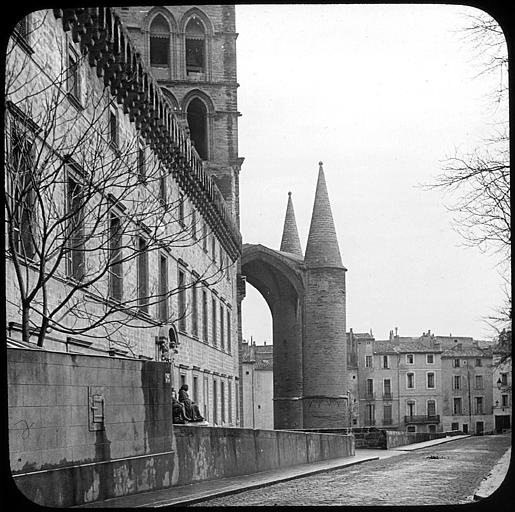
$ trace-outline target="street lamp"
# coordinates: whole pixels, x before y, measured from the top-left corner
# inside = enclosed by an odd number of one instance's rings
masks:
[[[500,377],[499,379],[498,379],[496,384],[498,389],[500,390],[502,386],[502,382]]]

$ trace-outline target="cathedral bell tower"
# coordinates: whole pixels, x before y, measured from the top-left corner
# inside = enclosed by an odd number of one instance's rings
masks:
[[[235,222],[239,228],[239,174],[243,160],[238,154],[238,118],[240,114],[237,109],[236,44],[237,34],[235,30],[235,5],[173,5],[169,6],[153,6],[121,7],[116,9],[129,33],[132,40],[144,58],[149,70],[157,80],[179,120],[189,132],[190,138],[207,171],[211,174],[229,207]]]

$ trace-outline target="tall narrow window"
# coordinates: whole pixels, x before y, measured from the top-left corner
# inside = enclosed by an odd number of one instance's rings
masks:
[[[68,49],[68,56],[67,85],[67,89],[68,93],[72,96],[78,101],[80,100],[80,80],[79,67],[78,56],[76,51],[71,44]]]
[[[224,350],[225,336],[225,330],[224,309],[224,305],[220,303],[220,345],[222,350]]]
[[[365,367],[371,368],[372,366],[372,357],[371,355],[367,355],[366,357],[365,355]]]
[[[383,423],[386,425],[391,425],[392,423],[392,405],[390,404],[387,404],[383,405]]]
[[[190,138],[193,143],[198,154],[203,161],[208,159],[207,123],[207,110],[203,101],[198,98],[194,98],[188,105],[187,110],[187,120],[190,133]]]
[[[407,387],[408,389],[412,389],[415,387],[414,374],[415,373],[407,373]]]
[[[179,320],[178,318],[179,329],[182,331],[186,331],[186,287],[185,274],[182,270],[178,270],[178,288],[179,286],[178,295],[178,310]]]
[[[119,144],[118,129],[118,122],[117,109],[115,105],[111,104],[108,112],[109,118],[108,128],[109,130],[109,141],[111,145],[117,148]]]
[[[483,376],[481,375],[476,375],[475,378],[475,389],[483,389]]]
[[[188,74],[205,72],[205,30],[203,25],[199,18],[193,16],[186,25],[186,38],[185,42],[186,58],[186,70]]]
[[[202,321],[203,337],[203,341],[207,343],[209,338],[208,311],[208,300],[207,291],[203,289],[202,294]]]
[[[382,368],[384,369],[388,369],[389,367],[389,359],[387,355],[383,355],[382,358]]]
[[[137,275],[138,283],[138,304],[139,310],[148,314],[148,257],[147,242],[145,238],[139,236],[138,241],[138,252],[137,261],[138,271]]]
[[[203,401],[204,419],[209,422],[209,384],[208,377],[204,375],[203,382]]]
[[[427,416],[435,416],[436,414],[436,401],[434,400],[428,400],[427,403]]]
[[[158,14],[153,20],[150,26],[150,60],[151,66],[159,66],[164,67],[168,66],[170,61],[169,57],[170,53],[170,28],[168,23],[162,15]]]
[[[391,385],[391,380],[389,379],[384,379],[383,382],[383,398],[389,400],[393,399],[392,398]]]
[[[365,409],[365,425],[367,426],[371,426],[375,425],[375,404],[366,404]]]
[[[139,181],[144,182],[146,181],[146,157],[144,143],[140,140],[138,143],[137,167]]]
[[[109,296],[113,299],[120,301],[122,300],[123,290],[123,278],[122,245],[122,235],[121,222],[119,217],[111,213],[110,219],[109,236],[110,263],[109,266]]]
[[[212,333],[213,345],[216,346],[217,344],[217,306],[215,298],[213,298],[212,301]]]
[[[475,397],[475,414],[482,415],[483,413],[483,397]]]
[[[217,408],[218,402],[218,388],[217,384],[219,384],[215,378],[213,381],[213,422],[214,424],[218,424],[218,412]]]
[[[179,198],[179,202],[178,206],[179,212],[179,222],[183,228],[185,225],[185,201],[184,194],[180,193]]]
[[[221,411],[221,419],[222,425],[225,421],[225,405],[226,407],[225,400],[225,384],[222,380],[220,383],[220,391]]]
[[[456,415],[461,415],[462,413],[462,401],[461,397],[454,397],[453,400],[453,414]]]
[[[192,296],[191,300],[192,300],[191,308],[192,324],[192,333],[194,336],[198,336],[198,306],[197,287],[196,285],[191,288]]]
[[[162,168],[161,173],[159,180],[159,200],[161,204],[161,205],[166,207],[167,203],[167,189],[166,172]]]
[[[415,415],[415,407],[416,405],[414,401],[408,401],[406,404],[407,411],[407,415],[411,417]]]
[[[207,224],[204,219],[204,221],[202,223],[202,242],[203,250],[207,252],[208,248],[207,246],[208,244],[208,228]]]
[[[166,255],[160,255],[159,264],[159,303],[158,307],[159,311],[159,319],[163,322],[167,321],[169,315],[168,314],[168,261]]]
[[[68,242],[69,246],[68,271],[68,276],[80,281],[84,277],[85,267],[84,236],[84,203],[82,187],[73,178],[69,177],[68,182],[68,213],[70,216],[68,222]]]
[[[11,209],[14,249],[22,258],[31,259],[35,256],[35,193],[36,187],[33,156],[33,137],[22,123],[12,119],[11,130],[9,169],[10,173],[8,187],[11,191],[9,205]]]
[[[232,350],[232,346],[231,325],[231,314],[229,310],[228,310],[226,314],[227,322],[227,352],[230,354]]]
[[[368,399],[369,399],[373,398],[374,390],[374,386],[373,379],[367,379],[366,382],[366,395]]]
[[[197,238],[197,215],[196,211],[193,207],[192,209],[191,218],[191,234],[193,239],[196,240]]]
[[[228,391],[228,402],[227,406],[228,410],[228,422],[232,424],[232,381],[228,381],[227,389]]]
[[[434,389],[435,387],[435,375],[433,372],[429,372],[428,374],[427,372],[427,388],[430,389]]]
[[[461,390],[461,376],[453,376],[453,389],[459,390],[460,388]]]
[[[193,399],[194,402],[199,403],[198,396],[198,378],[197,376],[193,376],[193,387],[192,391]]]

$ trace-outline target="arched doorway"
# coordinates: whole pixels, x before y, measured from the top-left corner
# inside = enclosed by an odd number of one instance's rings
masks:
[[[206,106],[202,100],[198,98],[193,98],[187,106],[187,120],[191,139],[194,143],[196,150],[202,160],[207,160],[209,156],[208,153],[208,139],[207,116],[207,110]]]

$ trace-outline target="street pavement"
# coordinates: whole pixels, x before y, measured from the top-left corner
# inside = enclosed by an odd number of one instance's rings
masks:
[[[512,444],[510,435],[499,435],[462,438],[443,443],[419,443],[426,446],[409,445],[395,450],[396,456],[391,455],[346,468],[336,469],[258,489],[250,490],[197,503],[191,506],[221,506],[292,505],[296,506],[313,505],[359,505],[363,506],[384,505],[396,506],[465,504],[473,502],[483,481],[488,475],[496,474],[495,482],[490,482],[490,494],[500,485],[506,474],[506,466],[509,456],[503,457]],[[495,470],[499,462],[501,469]]]

